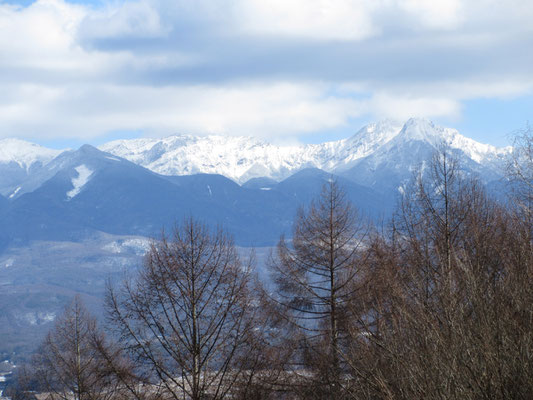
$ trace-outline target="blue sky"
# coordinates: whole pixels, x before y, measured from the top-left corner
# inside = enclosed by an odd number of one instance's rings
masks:
[[[366,123],[388,118],[403,122],[410,117],[422,117],[455,129],[477,140],[499,146],[510,144],[513,133],[533,121],[533,3],[528,0],[297,0],[75,0],[0,1],[0,137],[16,137],[55,147],[75,147],[82,143],[98,144],[117,138],[165,136],[177,133],[257,136],[276,143],[318,142],[350,136]]]

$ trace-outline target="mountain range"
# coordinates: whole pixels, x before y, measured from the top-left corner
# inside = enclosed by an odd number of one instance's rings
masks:
[[[212,136],[198,137],[182,135],[158,139],[134,139],[109,142],[97,148],[86,144],[77,150],[54,150],[16,139],[0,140],[0,225],[4,227],[0,233],[0,245],[20,244],[33,240],[77,240],[99,232],[115,234],[152,236],[186,215],[198,216],[207,221],[222,224],[244,245],[272,244],[283,231],[290,230],[291,220],[298,205],[308,202],[321,187],[321,183],[334,176],[341,181],[352,201],[369,217],[383,217],[389,215],[400,187],[408,182],[417,168],[424,165],[438,146],[445,144],[455,153],[467,173],[476,175],[486,184],[499,181],[510,148],[500,148],[476,142],[449,128],[442,128],[424,119],[411,119],[401,126],[388,121],[367,125],[350,138],[332,142],[294,146],[276,146],[253,138]]]
[[[80,293],[95,312],[99,314],[106,280],[121,279],[124,272],[139,265],[151,237],[158,237],[164,228],[167,232],[183,217],[194,216],[212,225],[218,224],[230,232],[245,253],[248,246],[256,247],[258,263],[265,258],[282,233],[289,235],[298,206],[307,205],[329,179],[337,179],[351,201],[360,209],[363,219],[384,220],[391,215],[402,187],[407,184],[418,168],[424,169],[434,150],[445,143],[460,161],[464,172],[478,176],[491,191],[500,191],[504,167],[511,148],[499,148],[475,142],[452,129],[440,127],[426,120],[412,119],[402,125],[387,121],[366,125],[350,138],[332,142],[294,146],[273,145],[254,138],[210,136],[200,137],[181,135],[158,139],[139,139],[112,141],[97,148],[87,144],[75,150],[54,150],[17,139],[0,139],[0,338],[0,356],[8,357],[11,352],[26,353],[32,350],[74,293]]]
[[[163,139],[139,139],[114,141],[99,147],[102,150],[127,159],[160,174],[169,175],[180,175],[200,173],[221,174],[241,184],[253,178],[265,177],[278,181],[283,180],[303,168],[316,168],[352,179],[359,179],[354,175],[359,175],[362,169],[368,170],[363,181],[370,182],[373,170],[393,168],[402,169],[420,162],[437,146],[444,142],[460,153],[461,158],[472,161],[470,168],[483,174],[492,169],[498,174],[499,163],[510,150],[479,143],[462,135],[455,129],[443,128],[423,119],[411,119],[402,125],[387,120],[365,126],[350,138],[332,142],[294,146],[278,146],[247,137],[228,137],[214,136],[198,137],[181,135],[168,137]]]

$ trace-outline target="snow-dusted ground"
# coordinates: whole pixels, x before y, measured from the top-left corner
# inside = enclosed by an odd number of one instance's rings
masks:
[[[151,240],[147,238],[131,238],[127,239],[122,239],[114,240],[102,246],[102,250],[104,250],[116,254],[124,254],[122,253],[138,255],[142,256],[149,250],[150,246]]]
[[[8,399],[5,397],[3,397],[3,391],[5,388],[5,384],[7,379],[5,375],[4,374],[0,374],[0,399]]]
[[[140,236],[126,236],[106,234],[103,233],[82,242],[67,242],[35,241],[24,247],[10,247],[0,255],[0,291],[5,312],[0,314],[0,353],[16,344],[23,344],[27,351],[33,350],[53,323],[54,319],[63,312],[64,307],[70,302],[75,293],[81,293],[84,301],[92,313],[103,317],[102,304],[108,282],[119,283],[142,265],[144,255],[149,248],[152,239]],[[266,279],[264,264],[271,248],[257,248],[255,252],[255,260],[259,275]],[[237,248],[244,260],[249,259],[251,249],[245,248]]]
[[[56,312],[27,312],[29,313],[22,314],[17,316],[19,321],[27,323],[34,326],[43,324],[54,321],[56,317]]]

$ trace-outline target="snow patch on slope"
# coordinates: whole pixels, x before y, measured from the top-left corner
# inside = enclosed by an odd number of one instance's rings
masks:
[[[81,189],[86,185],[94,171],[90,170],[86,165],[81,165],[75,168],[75,169],[78,174],[78,176],[72,180],[73,189],[67,192],[67,196],[69,200],[73,198],[80,193]]]
[[[21,320],[33,326],[40,325],[50,322],[54,321],[56,317],[56,313],[52,312],[29,312],[17,317],[17,319]]]
[[[150,248],[151,240],[147,238],[132,238],[128,239],[121,239],[112,241],[102,246],[102,250],[104,250],[115,254],[128,253],[132,253],[138,255],[144,255]]]
[[[21,187],[20,185],[19,187],[18,187],[14,190],[12,194],[9,195],[10,200],[11,199],[20,191]]]

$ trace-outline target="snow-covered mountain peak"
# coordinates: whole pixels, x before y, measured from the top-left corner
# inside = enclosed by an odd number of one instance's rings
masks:
[[[66,195],[67,199],[72,199],[79,193],[92,175],[103,170],[107,170],[110,166],[122,164],[131,164],[127,161],[115,156],[101,151],[90,145],[86,144],[81,146],[78,150],[70,150],[64,151],[52,160],[38,168],[33,168],[17,182],[13,182],[4,192],[9,199],[15,199],[27,193],[32,192],[41,186],[50,179],[59,174],[70,177],[72,188]],[[2,183],[2,176],[0,172],[0,183]]]
[[[461,135],[454,129],[439,127],[429,120],[418,118],[411,118],[404,125],[391,120],[386,120],[366,125],[350,138],[318,144],[282,146],[269,143],[250,137],[201,136],[177,135],[159,139],[138,139],[114,141],[99,147],[102,150],[124,158],[164,175],[186,175],[198,173],[221,174],[241,184],[252,178],[265,177],[279,181],[304,168],[317,168],[331,172],[340,173],[350,170],[365,158],[375,154],[384,157],[391,147],[400,146],[415,141],[425,143],[431,147],[436,147],[441,143],[447,143],[453,148],[459,149],[478,163],[500,157],[502,150],[491,146],[478,143]]]
[[[363,136],[367,138],[372,136],[377,137],[383,136],[385,134],[396,134],[400,131],[403,126],[403,124],[397,121],[390,119],[386,119],[376,122],[367,124],[358,131],[351,139]]]
[[[389,120],[367,125],[350,138],[319,144],[297,145],[275,145],[253,137],[199,136],[177,135],[159,139],[138,139],[114,141],[103,145],[100,149],[127,159],[162,174],[169,175],[182,175],[198,173],[210,173],[221,174],[241,184],[255,177],[264,177],[281,180],[304,168],[318,168],[330,171],[341,171],[351,168],[357,160],[368,155],[397,135],[401,128],[399,124]]]
[[[441,127],[428,120],[420,118],[411,118],[405,124],[394,141],[404,143],[413,140],[422,141],[427,143],[436,148],[441,145],[445,145],[463,152],[469,158],[478,163],[500,159],[511,152],[511,147],[500,148],[487,144],[481,143],[460,134],[456,129]]]
[[[445,128],[437,126],[432,122],[428,120],[420,118],[410,118],[403,126],[398,135],[398,139],[404,141],[416,140],[426,142],[432,145],[436,145],[440,142],[445,142],[448,135]]]
[[[254,138],[246,137],[204,136],[175,135],[160,139],[138,139],[114,141],[99,147],[102,150],[127,159],[159,173],[167,175],[184,175],[198,173],[210,173],[221,174],[237,181],[242,182],[254,176],[264,176],[254,174],[265,172],[265,168],[278,168],[288,153],[293,153],[297,147],[284,148],[263,142]]]
[[[375,123],[371,123],[363,127],[354,135],[348,139],[346,139],[344,143],[346,146],[345,150],[347,158],[353,161],[366,156],[372,153],[380,147],[387,143],[395,137],[396,137],[404,125],[389,119]]]
[[[43,147],[37,144],[14,138],[0,139],[0,163],[4,163],[7,164],[13,162],[17,164],[23,169],[27,170],[35,163],[40,163],[44,165],[49,162],[61,153],[64,150],[56,150]]]

